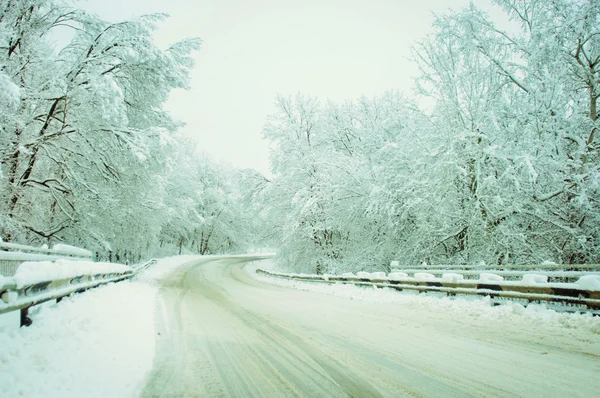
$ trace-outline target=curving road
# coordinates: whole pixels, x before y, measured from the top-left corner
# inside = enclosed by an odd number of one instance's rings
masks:
[[[587,341],[568,329],[547,333],[533,325],[516,331],[509,326],[501,327],[457,320],[455,314],[431,313],[389,304],[378,304],[274,286],[255,281],[242,267],[253,257],[241,258],[199,259],[185,264],[163,280],[157,300],[157,352],[153,369],[141,394],[145,397],[367,397],[562,396],[596,396],[600,390],[600,339]]]

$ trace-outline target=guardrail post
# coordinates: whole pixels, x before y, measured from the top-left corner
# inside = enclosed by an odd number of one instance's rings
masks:
[[[31,318],[28,317],[28,313],[29,307],[28,307],[20,310],[20,327],[27,326],[25,327],[29,327],[32,323],[32,322]]]

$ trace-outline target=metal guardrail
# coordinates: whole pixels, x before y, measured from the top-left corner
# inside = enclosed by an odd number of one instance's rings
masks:
[[[72,247],[67,247],[67,249],[52,249],[39,247],[35,247],[17,244],[0,241],[0,275],[10,277],[14,276],[17,269],[22,262],[27,261],[55,261],[61,259],[67,259],[74,260],[78,259],[85,260],[92,260],[92,253],[86,250]]]
[[[69,257],[84,258],[91,259],[92,253],[86,250],[78,248],[72,247],[70,249],[52,249],[41,247],[35,247],[23,245],[0,241],[0,248],[4,249],[17,250],[21,252],[34,252],[59,255],[63,257]]]
[[[402,268],[403,269],[420,270],[424,272],[428,269],[461,270],[478,270],[484,272],[488,271],[509,270],[522,270],[526,268],[528,272],[536,270],[542,271],[563,270],[568,270],[589,271],[600,270],[600,264],[549,264],[527,265],[509,264],[496,266],[482,265],[401,265],[399,261],[391,261],[390,266],[393,270]]]
[[[425,268],[413,268],[405,271],[398,270],[386,276],[376,273],[374,277],[362,272],[352,276],[291,274],[272,272],[257,268],[256,272],[276,277],[312,282],[325,283],[344,283],[362,286],[373,286],[401,291],[405,290],[426,293],[432,292],[445,294],[449,296],[464,295],[489,296],[496,305],[501,299],[516,300],[526,303],[537,302],[555,303],[559,305],[558,310],[576,312],[583,311],[600,315],[600,290],[594,290],[583,288],[579,283],[557,282],[524,283],[520,281],[491,280],[490,276],[496,275],[501,279],[500,271],[492,269],[481,269],[476,273],[480,277],[476,279],[462,279],[456,275],[474,277],[472,270],[459,270],[455,269],[439,270],[433,270]],[[577,275],[570,273],[559,277],[571,278],[592,275],[600,275],[598,272],[583,272],[575,271]],[[525,277],[536,272],[529,270],[511,271],[510,277]],[[412,276],[407,275],[412,272]]]
[[[526,269],[528,270],[504,269],[499,270],[497,269],[469,269],[431,268],[414,269],[416,268],[394,269],[392,273],[400,274],[404,273],[414,278],[416,274],[424,273],[433,275],[442,278],[446,275],[460,275],[466,280],[475,280],[480,279],[482,274],[489,274],[499,276],[505,281],[521,281],[529,275],[539,275],[547,278],[547,282],[562,283],[569,283],[576,282],[580,277],[591,275],[596,275],[600,276],[600,265],[595,268],[589,268],[589,271],[577,270],[570,269],[568,270],[553,268],[549,270],[541,269]]]
[[[21,326],[27,326],[31,324],[31,320],[28,316],[28,311],[30,307],[52,300],[60,301],[64,297],[74,293],[82,292],[89,289],[105,284],[129,279],[156,262],[155,258],[136,266],[132,266],[131,269],[121,273],[102,273],[91,275],[79,275],[67,278],[32,283],[19,286],[13,277],[0,277],[0,314],[21,310]],[[76,260],[81,258],[70,257],[71,260]],[[20,263],[24,262],[20,259]]]

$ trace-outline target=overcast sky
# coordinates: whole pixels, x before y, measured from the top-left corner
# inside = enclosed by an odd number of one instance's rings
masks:
[[[200,37],[204,44],[196,57],[197,63],[192,73],[192,88],[189,92],[179,91],[172,93],[168,108],[175,117],[187,123],[184,132],[198,141],[200,148],[216,158],[230,162],[236,166],[254,168],[268,174],[268,146],[262,139],[261,130],[266,118],[274,109],[274,98],[277,93],[291,95],[301,92],[325,99],[341,100],[380,93],[388,89],[399,89],[409,93],[416,68],[409,60],[411,44],[425,36],[431,28],[432,12],[442,13],[451,8],[457,10],[469,4],[469,0],[253,0],[84,0],[81,5],[108,20],[121,20],[152,12],[167,12],[171,17],[156,34],[156,39],[161,47],[187,37]],[[475,3],[489,3],[484,0]]]

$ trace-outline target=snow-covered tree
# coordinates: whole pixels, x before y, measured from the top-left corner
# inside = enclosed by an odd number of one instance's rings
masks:
[[[391,258],[407,263],[442,263],[533,264],[548,260],[567,263],[598,262],[600,252],[598,231],[599,215],[598,103],[600,82],[600,3],[596,0],[551,1],[521,0],[498,0],[494,3],[514,22],[510,30],[502,31],[486,13],[473,6],[435,18],[434,32],[414,46],[414,58],[421,71],[417,81],[417,94],[429,98],[427,109],[420,109],[396,93],[339,104],[320,105],[318,100],[300,96],[294,100],[278,99],[279,111],[265,128],[265,137],[273,143],[272,161],[275,178],[267,186],[267,205],[283,240],[277,254],[282,265],[305,271],[338,271],[384,268]]]
[[[3,239],[36,242],[68,240],[94,249],[108,250],[111,245],[130,246],[132,237],[141,236],[133,230],[149,229],[152,211],[159,207],[150,194],[158,183],[156,175],[164,167],[166,148],[178,125],[162,108],[172,88],[187,88],[189,69],[194,65],[190,54],[200,46],[197,39],[184,40],[162,51],[153,43],[152,35],[157,23],[164,19],[165,15],[152,15],[118,23],[109,23],[75,8],[66,2],[29,0],[21,1],[7,0],[0,3],[0,85],[3,129],[0,145],[2,172],[0,191],[3,218],[0,225]],[[58,26],[71,28],[74,33],[72,40],[60,50],[55,49],[48,36]],[[109,225],[108,220],[119,220],[119,225]],[[153,229],[161,230],[155,219]],[[140,243],[132,246],[139,250]]]
[[[268,183],[266,201],[275,228],[282,240],[278,253],[279,261],[303,271],[315,272],[339,272],[345,269],[380,268],[390,261],[390,241],[398,239],[390,230],[395,228],[388,210],[389,200],[396,200],[397,193],[382,193],[387,176],[402,170],[402,166],[392,163],[383,163],[383,153],[399,139],[404,141],[411,110],[404,98],[397,93],[388,93],[373,100],[363,98],[356,102],[321,105],[314,99],[298,96],[294,99],[278,98],[279,112],[265,128],[264,135],[273,142],[272,160],[275,165],[275,179]]]
[[[536,263],[548,258],[566,263],[597,261],[598,247],[596,223],[598,162],[595,137],[597,113],[596,108],[598,76],[596,65],[600,60],[597,50],[598,1],[541,2],[537,1],[496,1],[520,27],[515,33],[500,30],[486,14],[473,7],[438,18],[436,33],[417,47],[416,56],[422,71],[423,92],[438,100],[432,119],[442,128],[442,136],[449,137],[444,150],[449,155],[448,162],[463,173],[469,190],[452,201],[469,204],[467,209],[448,210],[443,214],[454,214],[459,223],[459,235],[448,235],[463,253],[461,261],[471,261]]]

